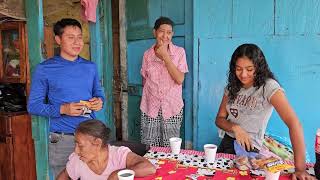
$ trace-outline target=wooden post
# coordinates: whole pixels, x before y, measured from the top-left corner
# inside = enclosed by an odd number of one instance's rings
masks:
[[[120,75],[122,80],[121,83],[121,90],[122,88],[121,95],[121,99],[122,105],[121,103],[122,114],[121,112],[122,120],[122,139],[124,140],[128,140],[128,95],[127,91],[128,87],[127,78],[127,49],[126,28],[126,0],[119,0],[119,25],[120,29],[119,34],[120,38],[120,70],[121,74]]]
[[[115,131],[116,133],[115,126],[113,116],[113,60],[112,37],[112,17],[111,0],[104,1],[99,1],[99,4],[97,8],[97,19],[96,23],[89,23],[90,33],[90,38],[91,60],[97,64],[100,79],[105,93],[106,101],[103,109],[97,113],[97,118],[105,122],[107,126],[111,129],[112,134],[111,138],[115,140]]]
[[[32,49],[32,51],[28,51],[29,60],[31,75],[36,65],[40,63],[42,59],[41,43],[43,42],[43,21],[42,0],[26,0],[25,4],[27,21],[28,41],[28,47]],[[49,172],[48,161],[48,123],[47,119],[42,117],[36,116],[32,116],[32,132],[33,138],[35,142],[36,162],[37,178],[38,180],[42,180],[49,179],[48,176]]]

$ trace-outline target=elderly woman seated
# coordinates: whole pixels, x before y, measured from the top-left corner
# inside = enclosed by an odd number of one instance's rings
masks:
[[[70,155],[66,167],[59,175],[57,179],[60,180],[72,179],[91,180],[108,180],[117,179],[117,172],[123,169],[130,169],[135,171],[135,177],[144,177],[155,173],[156,171],[155,167],[146,159],[132,152],[129,148],[121,146],[121,147],[112,146],[107,143],[109,138],[110,130],[101,121],[95,120],[88,120],[79,124],[75,132],[75,152]]]

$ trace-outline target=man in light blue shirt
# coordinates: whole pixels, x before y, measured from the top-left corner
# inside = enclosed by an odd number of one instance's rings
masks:
[[[69,155],[73,152],[74,144],[74,132],[79,123],[86,120],[95,118],[95,111],[101,110],[104,102],[104,94],[101,88],[96,64],[79,56],[84,44],[82,37],[82,30],[81,25],[76,19],[62,19],[54,25],[55,40],[60,47],[60,55],[48,59],[37,66],[33,74],[31,85],[31,89],[28,104],[28,111],[32,114],[49,118],[50,129],[49,144],[49,164],[52,171],[55,176],[65,167]],[[80,103],[80,101],[87,101],[87,103]]]

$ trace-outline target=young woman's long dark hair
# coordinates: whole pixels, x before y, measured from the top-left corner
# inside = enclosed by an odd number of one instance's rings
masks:
[[[237,78],[236,73],[236,63],[239,58],[246,57],[251,60],[254,65],[255,69],[254,80],[253,86],[257,88],[257,89],[265,85],[267,79],[271,78],[272,79],[276,80],[273,74],[270,70],[265,57],[263,53],[259,47],[257,45],[253,44],[243,44],[238,47],[237,48],[232,55],[229,65],[228,80],[227,89],[229,92],[228,96],[229,98],[229,102],[233,102],[236,98],[237,94],[242,87],[242,85],[241,81]]]

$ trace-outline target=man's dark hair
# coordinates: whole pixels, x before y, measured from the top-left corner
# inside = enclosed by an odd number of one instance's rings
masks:
[[[56,22],[54,26],[54,34],[60,36],[63,34],[64,30],[65,27],[68,26],[74,26],[79,27],[82,31],[82,28],[80,22],[75,19],[69,18],[65,18],[61,19],[62,20]]]
[[[102,145],[103,147],[107,146],[111,130],[110,129],[106,127],[106,125],[102,122],[101,121],[92,119],[93,120],[87,120],[80,123],[76,129],[75,133],[79,133],[101,139],[102,141]]]
[[[160,17],[155,21],[154,28],[156,31],[162,24],[166,24],[171,26],[172,28],[174,25],[174,23],[170,18],[161,16],[162,17]]]

